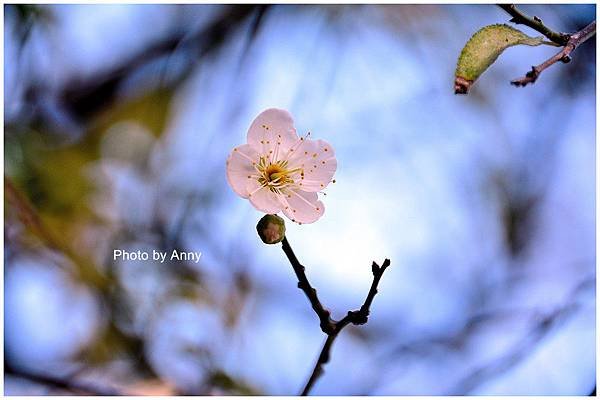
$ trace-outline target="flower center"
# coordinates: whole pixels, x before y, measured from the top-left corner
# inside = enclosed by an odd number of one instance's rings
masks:
[[[282,174],[285,175],[285,170],[278,164],[270,164],[265,170],[265,176],[269,182],[278,179]]]
[[[257,165],[257,169],[259,173],[258,181],[261,185],[266,186],[274,193],[281,194],[281,190],[288,186],[294,184],[294,180],[291,176],[296,173],[301,171],[301,168],[287,169],[288,162],[284,160],[281,160],[274,163],[270,161],[265,157],[261,157]]]

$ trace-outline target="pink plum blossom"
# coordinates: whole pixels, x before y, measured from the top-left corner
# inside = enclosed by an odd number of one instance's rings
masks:
[[[291,114],[284,110],[272,108],[261,112],[251,124],[247,134],[247,143],[234,148],[227,160],[227,178],[230,185],[238,195],[249,200],[256,209],[269,214],[275,214],[281,211],[294,222],[303,223],[313,223],[324,214],[324,205],[318,198],[318,192],[323,191],[331,181],[338,165],[332,146],[324,140],[310,140],[309,135],[298,137]]]

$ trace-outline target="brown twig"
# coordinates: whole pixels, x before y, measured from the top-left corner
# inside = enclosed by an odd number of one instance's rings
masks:
[[[568,41],[561,51],[560,51],[544,62],[536,66],[532,66],[532,69],[523,77],[511,81],[512,84],[518,87],[523,87],[536,81],[543,70],[560,61],[564,63],[567,63],[571,61],[571,53],[580,45],[595,35],[596,27],[596,21],[593,21],[583,29],[573,34],[569,35]]]
[[[282,247],[284,252],[288,258],[298,279],[298,286],[305,294],[309,300],[313,309],[319,318],[322,331],[327,335],[326,340],[311,374],[301,393],[302,396],[308,395],[317,379],[323,374],[323,366],[329,361],[332,346],[339,333],[349,324],[360,325],[365,324],[368,320],[371,305],[377,292],[378,285],[383,274],[390,264],[390,260],[386,258],[381,266],[373,262],[372,266],[373,280],[367,296],[363,304],[359,310],[349,311],[345,317],[338,321],[331,318],[330,313],[322,304],[319,299],[316,291],[310,284],[304,271],[304,266],[300,264],[292,249],[286,237],[282,240]]]
[[[517,24],[523,24],[539,32],[552,41],[559,45],[564,46],[566,45],[569,39],[569,35],[565,33],[557,32],[546,26],[539,17],[535,16],[531,18],[517,9],[514,4],[499,4],[498,6],[512,16],[510,22]]]

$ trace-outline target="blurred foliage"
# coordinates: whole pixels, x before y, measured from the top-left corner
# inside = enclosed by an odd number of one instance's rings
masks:
[[[87,167],[92,161],[101,158],[100,147],[103,136],[109,128],[121,122],[133,120],[145,127],[157,137],[161,135],[165,127],[172,91],[163,89],[150,92],[106,110],[91,123],[89,131],[81,140],[65,144],[57,143],[56,137],[45,132],[33,130],[24,130],[20,132],[10,132],[10,126],[5,139],[6,157],[5,161],[6,172],[18,185],[26,190],[26,194],[45,222],[53,229],[69,238],[77,237],[80,226],[90,222],[97,223],[102,222],[94,216],[89,208],[88,200],[95,187],[86,175]],[[127,143],[131,147],[135,147],[137,143]]]
[[[90,124],[90,128],[82,144],[82,148],[98,148],[98,143],[101,139],[102,135],[111,127],[119,122],[133,120],[145,127],[156,137],[160,137],[165,130],[169,115],[169,109],[174,93],[173,88],[159,86],[158,88],[148,91],[144,91],[140,94],[127,101],[118,103],[113,107],[109,108],[98,114]]]
[[[211,375],[208,381],[209,384],[214,387],[223,390],[224,394],[228,395],[249,396],[258,396],[265,395],[260,392],[254,388],[245,383],[234,380],[231,376],[222,371],[217,371]]]

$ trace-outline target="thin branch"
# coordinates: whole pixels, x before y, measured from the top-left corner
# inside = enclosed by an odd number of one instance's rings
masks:
[[[305,267],[301,265],[294,253],[286,237],[283,238],[282,245],[283,251],[287,256],[298,279],[298,286],[305,294],[309,300],[313,309],[319,318],[322,331],[328,336],[326,340],[311,374],[301,393],[302,396],[308,395],[314,384],[324,371],[324,365],[329,361],[332,346],[339,333],[349,324],[361,325],[367,322],[373,300],[378,291],[377,289],[382,276],[385,271],[390,264],[390,260],[386,258],[381,266],[374,262],[372,266],[373,280],[370,289],[364,302],[360,309],[353,311],[349,311],[345,317],[338,321],[331,318],[330,313],[323,305],[318,298],[316,290],[310,284],[305,273]]]
[[[305,294],[309,300],[313,309],[319,318],[322,331],[327,334],[335,332],[335,322],[331,319],[329,310],[326,309],[319,300],[316,289],[311,286],[305,274],[305,267],[301,265],[294,253],[286,237],[285,236],[282,242],[282,247],[284,252],[288,258],[298,279],[298,286]]]
[[[532,18],[518,10],[514,4],[499,4],[498,6],[512,16],[510,22],[517,24],[523,24],[537,31],[542,34],[550,40],[558,45],[565,46],[569,39],[569,35],[564,33],[556,32],[545,25],[539,17],[535,16]]]
[[[337,333],[330,335],[328,335],[315,365],[311,374],[300,395],[303,396],[307,396],[312,388],[317,379],[322,375],[324,371],[323,366],[329,361],[330,357],[331,349],[334,342],[337,337]]]
[[[542,72],[547,68],[560,61],[564,63],[567,63],[571,61],[571,53],[580,45],[595,35],[596,29],[596,21],[593,21],[583,29],[569,36],[568,42],[566,44],[563,49],[547,60],[536,66],[532,66],[532,69],[523,77],[511,81],[512,84],[518,87],[523,87],[530,83],[534,83]]]
[[[378,285],[383,274],[390,264],[390,260],[386,258],[380,268],[374,261],[372,265],[373,281],[365,301],[359,310],[355,311],[350,311],[342,320],[337,323],[337,327],[340,331],[341,328],[349,323],[356,325],[360,325],[365,324],[368,320],[371,305],[375,296],[378,292]]]

